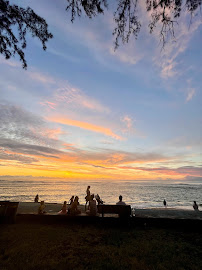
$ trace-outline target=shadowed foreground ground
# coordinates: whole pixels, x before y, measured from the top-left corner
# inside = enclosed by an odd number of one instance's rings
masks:
[[[116,228],[98,225],[81,225],[77,223],[75,224],[55,225],[27,224],[0,225],[0,261],[1,269],[21,269],[19,270],[28,269],[89,269],[129,269],[146,270],[183,269],[198,270],[202,269],[202,235],[198,233],[185,232],[181,231],[165,229],[123,228]]]

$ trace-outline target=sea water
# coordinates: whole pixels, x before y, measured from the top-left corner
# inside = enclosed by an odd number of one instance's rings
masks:
[[[74,180],[69,181],[67,180],[47,180],[39,181],[29,180],[31,181],[23,180],[0,180],[0,200],[7,200],[23,202],[33,202],[37,193],[39,196],[39,200],[44,200],[45,202],[60,203],[64,201],[68,201],[72,195],[79,196],[79,200],[81,204],[85,204],[86,189],[89,184],[91,187],[91,193],[99,194],[102,200],[107,204],[115,204],[118,200],[119,195],[123,195],[123,201],[135,208],[150,208],[163,207],[163,200],[166,200],[169,207],[185,209],[192,209],[193,201],[197,201],[198,204],[202,204],[202,183],[174,183],[172,182],[166,183],[158,181],[131,181],[124,180],[120,181],[104,180],[95,181],[91,180],[87,181],[81,180],[82,181]]]

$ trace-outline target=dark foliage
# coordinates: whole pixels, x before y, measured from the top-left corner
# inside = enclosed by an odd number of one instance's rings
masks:
[[[48,32],[48,26],[45,20],[39,16],[30,8],[25,9],[15,5],[10,5],[8,1],[0,0],[0,52],[8,59],[17,53],[23,63],[23,68],[28,67],[22,50],[26,48],[26,35],[27,31],[31,32],[33,37],[38,37],[42,44],[45,51],[46,47],[46,43],[48,39],[52,38],[52,34]],[[202,0],[145,0],[146,6],[146,12],[150,12],[151,16],[151,20],[148,26],[151,34],[157,25],[157,24],[161,24],[160,39],[164,45],[168,37],[174,38],[174,27],[182,13],[183,12],[188,12],[191,16],[199,10],[201,10]],[[113,0],[117,5],[114,15],[115,27],[113,34],[115,37],[115,50],[119,45],[120,39],[123,43],[127,43],[132,35],[137,38],[141,28],[141,23],[138,17],[139,12],[138,9],[141,0]],[[66,10],[71,13],[71,20],[73,23],[77,15],[79,17],[84,14],[91,19],[104,12],[108,7],[109,0],[67,0],[67,5]],[[18,34],[18,38],[14,35],[13,26],[17,26]]]
[[[26,64],[25,56],[23,51],[26,47],[27,42],[26,41],[26,33],[29,32],[31,33],[32,37],[37,37],[41,41],[44,51],[46,48],[46,43],[49,39],[53,37],[51,33],[48,32],[48,26],[45,20],[39,16],[29,7],[25,9],[16,5],[10,5],[8,1],[0,0],[0,53],[4,55],[6,59],[8,59],[16,54],[18,54],[23,64],[23,68],[27,68],[27,62]],[[15,26],[17,27],[17,31],[13,31]],[[15,32],[17,32],[18,36],[15,35]]]
[[[82,14],[82,9],[86,15],[90,18],[97,16],[99,14],[104,12],[104,8],[107,8],[107,0],[67,0],[68,4],[66,8],[67,11],[71,10],[71,21],[73,22],[75,18],[76,14],[77,16],[81,16]]]
[[[141,24],[138,20],[138,18],[136,15],[137,4],[138,0],[131,1],[129,0],[120,0],[118,4],[117,10],[115,11],[114,16],[114,20],[117,26],[115,28],[113,32],[113,34],[115,37],[115,47],[116,49],[119,45],[119,39],[121,38],[123,43],[128,42],[131,34],[133,34],[137,39],[138,34],[140,30]]]
[[[150,33],[152,33],[157,24],[157,23],[161,23],[160,38],[164,45],[169,34],[174,39],[174,26],[177,22],[177,20],[180,16],[182,12],[189,12],[192,16],[194,12],[201,8],[202,0],[145,0],[146,4],[146,11],[151,13],[151,21],[149,25]],[[141,22],[138,18],[138,6],[142,0],[116,0],[117,4],[116,12],[115,10],[114,15],[114,20],[116,25],[113,34],[115,37],[115,49],[119,46],[119,42],[120,38],[123,43],[130,41],[129,40],[132,34],[136,39],[140,31],[141,26]],[[90,18],[104,12],[104,11],[108,6],[109,1],[105,0],[67,0],[68,4],[67,11],[71,10],[71,21],[73,22],[76,16],[82,16],[82,11]]]
[[[158,23],[161,23],[160,38],[164,45],[166,41],[167,36],[169,35],[174,38],[175,37],[174,32],[174,24],[177,24],[177,20],[180,16],[183,10],[185,13],[186,11],[190,13],[192,17],[193,14],[196,10],[201,8],[202,0],[158,0],[160,1],[155,0],[151,1],[152,0],[147,0],[146,3],[147,7],[147,11],[151,11],[151,21],[149,25],[150,31],[151,34]]]

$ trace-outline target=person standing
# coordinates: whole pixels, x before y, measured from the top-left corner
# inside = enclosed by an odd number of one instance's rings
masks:
[[[86,195],[85,200],[86,198],[85,210],[86,212],[86,206],[87,204],[90,200],[90,186],[88,186],[86,191]]]
[[[195,200],[193,204],[193,209],[196,211],[198,211],[198,205]]]
[[[167,203],[165,199],[164,198],[163,204],[166,208],[167,207]]]
[[[90,198],[90,186],[88,186],[86,192],[88,198]]]

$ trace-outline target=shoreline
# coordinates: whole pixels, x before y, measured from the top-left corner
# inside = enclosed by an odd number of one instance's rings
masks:
[[[147,208],[143,209],[135,208],[135,217],[146,218],[161,218],[180,219],[193,219],[202,220],[202,211],[198,211],[182,209],[170,208],[169,207],[165,208],[161,207],[163,208]],[[18,211],[17,209],[17,214],[37,214],[39,205],[39,203],[29,202],[19,202]],[[47,213],[47,215],[57,215],[60,210],[61,210],[62,206],[62,204],[56,203],[45,203],[46,207],[45,209]],[[81,210],[81,213],[85,215],[85,205],[79,205],[79,209]],[[115,215],[109,215],[112,216],[117,216]]]

